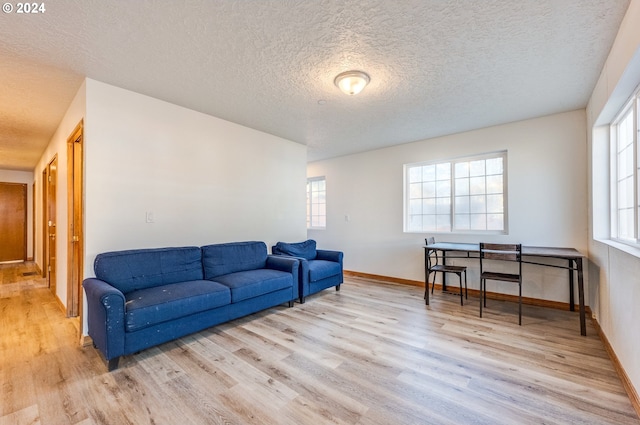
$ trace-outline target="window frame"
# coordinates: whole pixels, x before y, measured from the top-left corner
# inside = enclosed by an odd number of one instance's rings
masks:
[[[306,220],[308,230],[322,230],[326,229],[327,219],[327,204],[326,199],[327,189],[325,176],[318,176],[316,177],[307,178],[306,194],[307,198],[306,203],[307,207]],[[314,182],[324,182],[324,202],[312,202],[313,198],[313,192],[312,187]],[[324,205],[324,214],[315,214],[316,217],[324,217],[324,225],[313,225],[314,209],[314,205]]]
[[[640,101],[640,86],[633,93],[631,97],[623,106],[611,122],[610,127],[610,194],[609,198],[610,206],[610,240],[634,247],[640,248],[640,192],[640,175],[639,141]],[[621,128],[622,124],[630,116],[632,120],[631,142],[625,146],[631,146],[631,172],[626,178],[631,178],[633,186],[629,192],[633,194],[632,207],[621,207],[620,192],[620,154]],[[621,235],[620,209],[629,209],[633,209],[632,215],[633,227],[630,236]]]
[[[508,150],[502,150],[452,158],[417,162],[403,165],[403,233],[430,234],[498,234],[503,235],[508,233],[508,161]],[[502,200],[502,229],[479,229],[463,228],[456,225],[456,164],[482,160],[493,159],[502,157]],[[449,179],[450,184],[449,201],[449,212],[441,215],[449,215],[449,230],[444,230],[436,228],[415,230],[411,228],[411,213],[410,200],[418,198],[410,198],[410,172],[412,168],[432,165],[436,166],[449,163],[450,172]],[[485,170],[482,175],[486,178],[489,174]],[[485,188],[483,193],[485,197],[489,194]],[[492,213],[486,211],[482,214],[486,216]],[[464,215],[472,213],[461,213]],[[460,179],[465,177],[457,177]],[[419,199],[427,199],[423,197]]]

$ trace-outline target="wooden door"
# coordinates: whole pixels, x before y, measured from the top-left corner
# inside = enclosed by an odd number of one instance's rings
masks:
[[[48,268],[48,281],[49,287],[54,294],[56,293],[56,270],[57,266],[56,259],[56,253],[57,249],[56,242],[56,202],[57,176],[58,162],[56,155],[47,168],[47,211],[46,209],[47,223],[46,221],[48,232],[47,236]]]
[[[26,255],[27,235],[26,231],[27,223],[27,185],[16,183],[0,183],[0,262],[19,261],[26,261]]]
[[[42,232],[42,257],[41,255],[42,263],[42,278],[48,278],[48,263],[49,265],[48,249],[48,196],[47,192],[48,188],[48,166],[44,168],[42,176],[42,215],[41,214],[42,224],[41,228]],[[35,233],[35,226],[34,231]]]
[[[82,288],[81,284],[83,277],[83,171],[82,151],[83,145],[83,125],[81,121],[67,140],[67,160],[68,168],[67,173],[68,189],[67,193],[68,205],[68,225],[67,270],[68,281],[67,288],[67,316],[72,317],[81,316],[82,308]]]

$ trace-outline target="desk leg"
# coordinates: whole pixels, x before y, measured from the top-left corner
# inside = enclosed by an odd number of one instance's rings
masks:
[[[576,260],[578,276],[578,286],[579,298],[580,324],[581,336],[586,336],[585,301],[584,287],[583,278],[583,263],[582,258],[577,258]]]
[[[425,273],[425,294],[424,296],[426,305],[429,305],[429,276],[430,276],[428,267],[428,263],[429,249],[425,248],[424,252],[425,258],[424,257],[425,265],[424,263]]]
[[[569,265],[569,281],[570,303],[570,311],[575,311],[574,290],[574,266],[573,259],[569,259],[568,261]]]
[[[447,290],[447,273],[441,273],[442,275],[442,292],[446,292]],[[445,265],[446,265],[446,251],[442,251],[442,264]]]

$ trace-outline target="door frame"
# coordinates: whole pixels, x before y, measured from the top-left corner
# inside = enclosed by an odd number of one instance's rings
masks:
[[[57,259],[52,266],[50,259],[51,253],[51,246],[50,227],[53,227],[56,232],[53,242],[55,244],[58,237],[57,232],[57,214],[53,221],[50,216],[51,206],[53,202],[53,210],[57,213],[57,190],[58,156],[56,153],[48,163],[43,173],[43,250],[45,255],[43,258],[44,263],[43,272],[43,277],[47,278],[49,288],[57,298],[56,290],[57,286]],[[54,192],[51,194],[52,176],[55,178],[54,187]],[[51,279],[51,270],[53,266],[54,274],[54,279]],[[55,259],[58,256],[57,249],[54,249]],[[53,226],[49,226],[49,222],[53,222]]]
[[[42,174],[42,247],[42,268],[41,272],[42,278],[48,278],[48,265],[49,261],[48,256],[48,228],[47,224],[48,212],[48,165],[44,167]]]
[[[82,291],[84,238],[83,225],[84,221],[83,210],[83,119],[77,125],[67,140],[67,221],[68,225],[67,250],[67,317],[74,317],[79,316],[82,330]]]

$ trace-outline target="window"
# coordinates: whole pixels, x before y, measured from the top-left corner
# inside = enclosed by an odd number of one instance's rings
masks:
[[[440,162],[427,162],[405,165],[405,232],[481,232],[506,233],[506,150],[498,153],[493,153]]]
[[[326,228],[326,182],[325,177],[316,177],[307,179],[307,229],[320,228]]]
[[[638,105],[640,96],[637,91],[632,99],[623,109],[611,126],[612,170],[611,174],[612,178],[611,203],[612,207],[611,222],[612,239],[634,244],[639,244],[638,225],[638,179],[639,175],[638,168]]]

